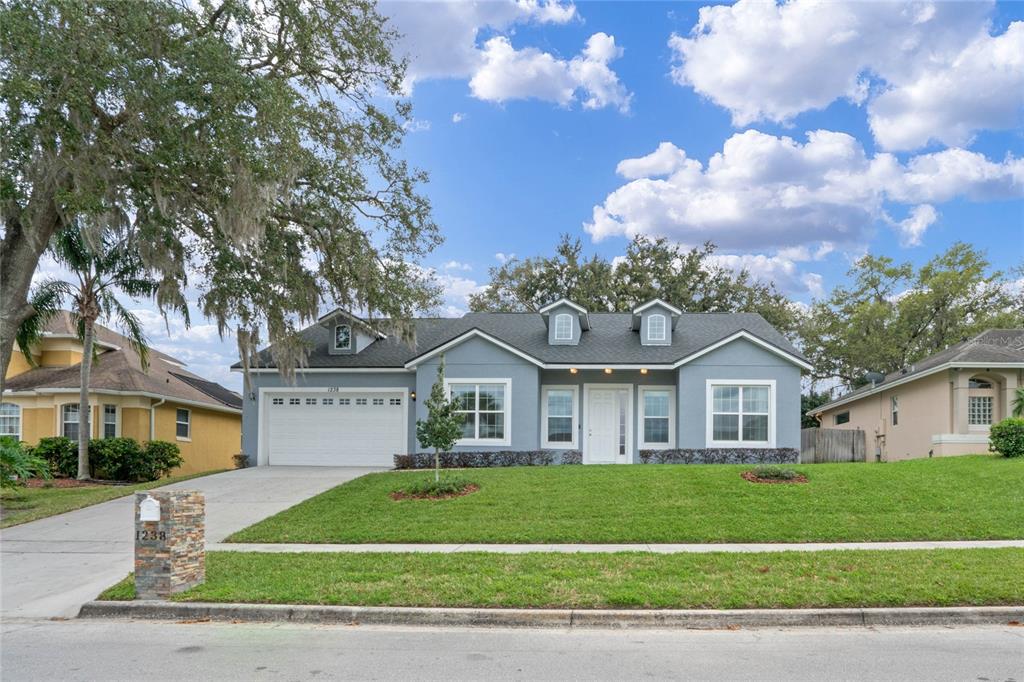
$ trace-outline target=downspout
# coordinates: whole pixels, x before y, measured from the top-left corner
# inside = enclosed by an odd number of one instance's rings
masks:
[[[155,436],[155,409],[166,402],[166,398],[161,398],[158,402],[151,404],[150,411],[150,426],[149,439],[150,441],[154,440]]]

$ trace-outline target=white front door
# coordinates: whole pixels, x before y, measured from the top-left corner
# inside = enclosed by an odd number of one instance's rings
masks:
[[[627,438],[629,421],[627,413],[629,398],[628,390],[617,388],[589,388],[587,409],[587,436],[584,462],[596,464],[609,464],[627,461],[628,442]]]

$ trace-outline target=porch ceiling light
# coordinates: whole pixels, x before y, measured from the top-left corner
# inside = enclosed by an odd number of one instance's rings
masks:
[[[604,371],[604,373],[609,375],[612,374],[613,370],[610,368],[605,368]]]
[[[640,371],[641,375],[645,375],[648,373],[648,369],[646,368],[641,368]]]
[[[574,375],[578,373],[578,369],[576,368],[570,368],[570,373]]]

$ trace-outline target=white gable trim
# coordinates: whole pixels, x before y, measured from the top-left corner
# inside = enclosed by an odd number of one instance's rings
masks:
[[[585,315],[589,312],[582,307],[565,298],[563,298],[542,307],[537,311],[542,314],[543,314],[559,306],[564,305],[569,307],[575,310],[581,314]]]
[[[677,368],[738,339],[744,339],[808,371],[813,369],[811,365],[802,359],[783,350],[745,331],[741,330],[674,363],[673,368]]]
[[[440,354],[453,347],[458,345],[471,338],[478,337],[495,345],[539,367],[545,366],[542,362],[530,355],[478,329],[474,328],[447,342],[409,361],[404,365],[408,369],[414,368],[425,361]]]
[[[682,311],[679,309],[658,298],[656,298],[641,305],[633,309],[633,314],[638,314],[651,307],[657,305],[659,305],[665,308],[675,315],[681,315]]]

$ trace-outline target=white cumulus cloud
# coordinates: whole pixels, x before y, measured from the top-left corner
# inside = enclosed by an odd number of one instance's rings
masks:
[[[869,157],[860,143],[848,134],[824,130],[808,132],[806,142],[750,130],[732,135],[705,165],[674,153],[674,170],[666,174],[666,164],[647,162],[658,153],[619,164],[619,173],[629,180],[593,208],[592,220],[583,226],[596,242],[610,236],[661,235],[689,245],[709,240],[726,249],[775,249],[827,242],[826,253],[836,245],[861,243],[876,224],[887,221],[886,206],[907,204],[912,216],[896,228],[912,244],[937,217],[922,205],[940,203],[961,197],[976,201],[1024,196],[1024,160],[1009,157],[997,163],[978,153],[956,148],[915,156],[902,163],[893,154],[881,153]],[[645,163],[650,176],[637,177]]]
[[[625,113],[629,110],[631,96],[608,64],[623,53],[615,44],[614,37],[603,33],[596,33],[589,38],[583,51],[571,60],[563,60],[551,54],[531,47],[516,50],[506,36],[496,36],[484,44],[482,66],[476,71],[469,83],[472,94],[479,99],[496,102],[534,98],[568,106],[579,95],[585,108],[594,109],[613,106]]]
[[[866,104],[871,128],[879,143],[886,149],[916,149],[935,139],[949,145],[965,145],[976,130],[1014,128],[1024,105],[1024,22],[1015,22],[1001,35],[989,35],[990,2],[823,2],[798,0],[782,3],[741,0],[735,4],[703,7],[690,36],[673,35],[668,42],[675,59],[673,78],[730,111],[737,127],[764,120],[786,123],[803,111],[822,109],[842,97],[858,105]]]

